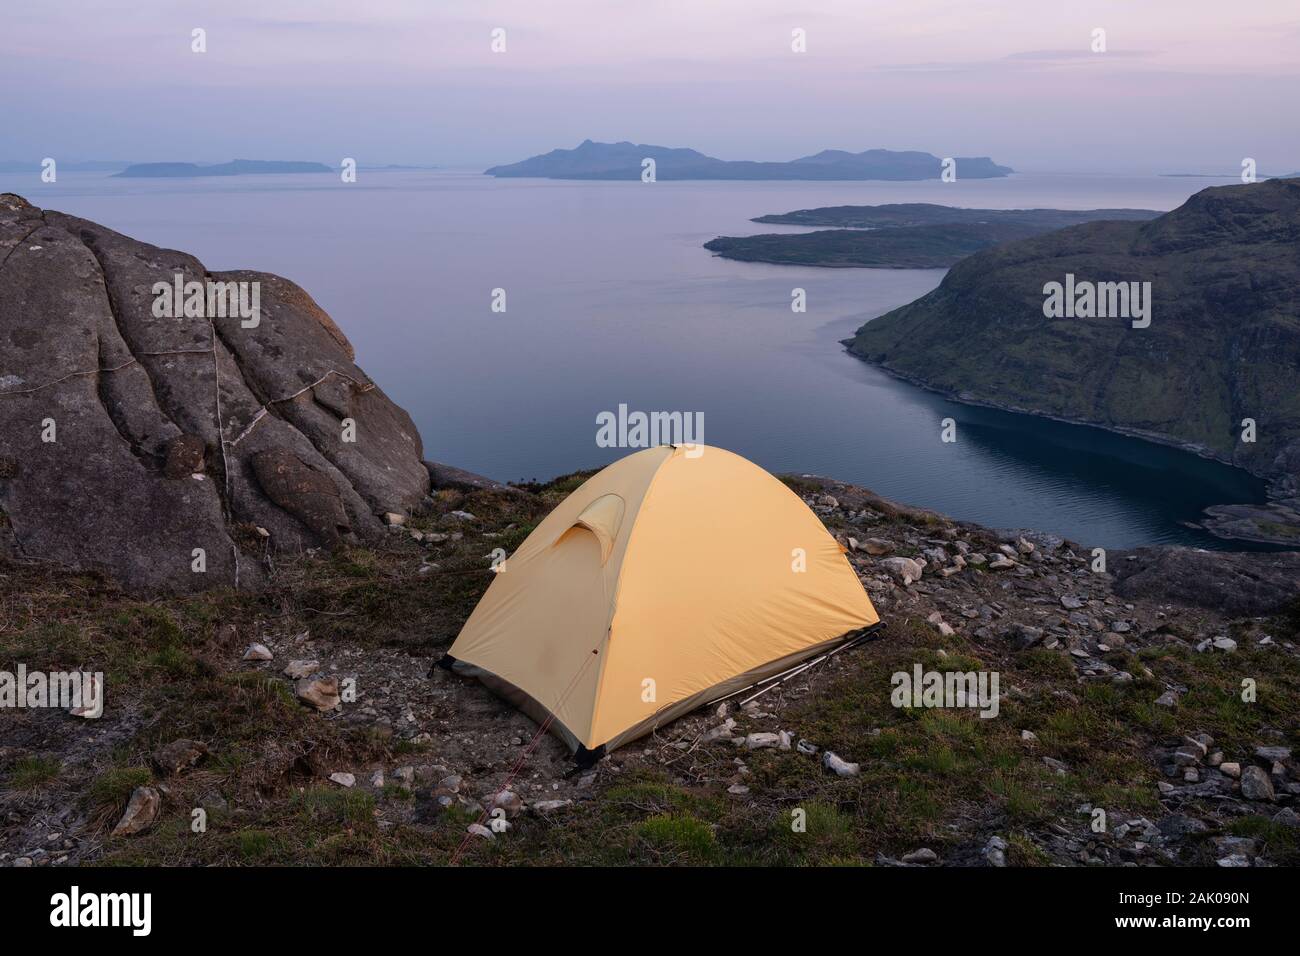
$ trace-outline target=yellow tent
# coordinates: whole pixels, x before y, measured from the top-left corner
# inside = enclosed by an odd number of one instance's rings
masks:
[[[589,479],[551,512],[503,564],[441,664],[477,678],[563,738],[582,760],[591,760],[708,702],[775,675],[835,646],[851,632],[878,624],[878,616],[844,553],[816,516],[784,484],[746,459],[716,447],[659,446],[624,457]]]

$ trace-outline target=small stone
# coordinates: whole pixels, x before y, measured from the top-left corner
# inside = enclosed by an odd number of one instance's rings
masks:
[[[295,691],[298,698],[313,706],[319,711],[329,711],[339,706],[340,700],[338,682],[337,678],[330,677],[323,679],[301,679],[296,682]]]
[[[1168,707],[1174,707],[1177,703],[1177,695],[1172,691],[1167,691],[1155,700],[1155,704],[1159,706]]]
[[[1224,652],[1230,653],[1236,650],[1237,646],[1237,642],[1231,638],[1225,637],[1220,637],[1213,640],[1212,644],[1217,649]]]
[[[292,660],[284,669],[282,673],[286,676],[292,679],[297,680],[304,678],[319,670],[320,666],[320,662],[316,660]]]
[[[384,513],[384,522],[390,527],[398,527],[404,525],[406,521],[406,516],[399,513],[391,512]]]
[[[1216,861],[1218,866],[1227,868],[1238,867],[1249,867],[1250,863],[1249,858],[1242,854],[1232,854],[1232,855],[1221,858]]]
[[[1029,649],[1042,641],[1044,632],[1039,628],[1027,625],[1015,625],[1011,630],[1014,649],[1021,651]]]
[[[1241,767],[1239,763],[1235,762],[1221,762],[1218,766],[1219,771],[1230,778],[1239,778],[1241,774]]]
[[[1021,730],[1021,740],[1027,742],[1036,742],[1038,739],[1037,735],[1033,732],[1029,730]]]
[[[1255,748],[1255,754],[1257,758],[1271,762],[1280,761],[1284,761],[1290,758],[1292,752],[1291,748],[1279,746],[1260,746]]]
[[[133,835],[146,829],[156,820],[161,806],[161,795],[157,789],[147,786],[142,786],[135,789],[121,818],[112,831],[113,836]]]
[[[819,750],[818,746],[805,739],[801,738],[796,745],[796,750],[800,753],[806,755],[815,755]]]
[[[1281,810],[1271,819],[1273,823],[1293,828],[1300,827],[1300,814],[1297,814],[1292,808],[1288,807]]]
[[[934,851],[928,848],[920,848],[906,854],[901,858],[903,863],[924,865],[937,861],[938,857]]]
[[[828,769],[841,776],[855,776],[860,773],[860,764],[845,761],[829,750],[823,753],[823,765]]]
[[[1075,610],[1085,606],[1085,602],[1076,596],[1072,595],[1062,595],[1059,600],[1062,606],[1068,609]]]
[[[346,772],[336,772],[330,775],[329,779],[333,782],[345,788],[350,788],[355,785],[356,779],[354,774]]]
[[[879,560],[878,565],[888,572],[905,586],[917,581],[921,580],[923,572],[920,564],[911,558],[903,557],[890,557]]]
[[[178,739],[164,746],[153,754],[153,759],[164,772],[174,774],[195,764],[208,752],[208,748],[202,743],[187,739]]]
[[[747,795],[750,791],[750,787],[740,784],[735,784],[728,787],[728,793],[735,795]]]
[[[736,721],[732,718],[727,718],[724,723],[712,728],[704,733],[701,738],[701,742],[708,743],[721,739],[728,738],[732,736],[731,732],[736,725]]]
[[[1243,769],[1241,775],[1241,793],[1246,799],[1254,801],[1273,801],[1275,797],[1274,789],[1267,773],[1259,767],[1251,765]]]
[[[264,644],[258,643],[251,643],[242,656],[242,661],[269,661],[273,659],[273,654]]]
[[[987,842],[984,849],[984,855],[989,864],[996,867],[1004,867],[1006,864],[1005,852],[1008,846],[1005,840],[998,836],[993,836]]]
[[[781,738],[777,733],[759,732],[761,733],[751,733],[745,739],[745,747],[750,750],[771,748],[775,748],[779,746]]]
[[[868,554],[874,556],[881,556],[889,554],[896,549],[896,545],[891,541],[877,537],[871,537],[860,543],[860,547]]]
[[[548,813],[570,805],[574,801],[567,799],[551,800],[536,802],[531,805],[531,809],[535,812]]]
[[[467,826],[467,832],[472,835],[492,840],[496,839],[494,833],[486,827],[478,823],[474,823]]]
[[[370,781],[370,786],[375,789],[383,789],[385,786],[385,777],[383,769],[380,769],[373,772]]]
[[[514,792],[507,790],[496,794],[492,801],[492,806],[496,809],[502,809],[508,818],[514,818],[524,811],[525,807],[523,800]]]

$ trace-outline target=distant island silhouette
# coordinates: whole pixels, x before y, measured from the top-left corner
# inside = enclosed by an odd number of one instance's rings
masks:
[[[208,165],[180,162],[145,163],[131,165],[114,176],[126,178],[176,178],[230,176],[264,174],[327,173],[334,171],[332,167],[317,162],[249,160],[237,159],[227,163]]]
[[[587,139],[573,150],[559,149],[512,164],[492,167],[484,172],[489,176],[595,180],[636,180],[641,178],[643,160],[654,159],[657,180],[790,180],[835,181],[875,180],[906,181],[940,179],[945,161],[927,152],[874,149],[857,153],[832,149],[786,162],[728,161],[708,156],[692,149],[674,148],[626,142],[598,143]],[[959,178],[995,178],[1010,175],[1015,170],[996,164],[988,157],[954,157],[955,171]]]

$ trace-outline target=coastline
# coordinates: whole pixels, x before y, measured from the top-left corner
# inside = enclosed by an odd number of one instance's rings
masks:
[[[1090,427],[1191,453],[1201,458],[1223,464],[1265,481],[1268,501],[1263,504],[1231,502],[1211,506],[1204,511],[1206,519],[1196,526],[1223,541],[1239,541],[1288,548],[1300,548],[1300,521],[1293,521],[1286,513],[1279,515],[1274,508],[1295,514],[1286,504],[1289,499],[1282,478],[1250,469],[1227,459],[1202,445],[1154,432],[1055,415],[1038,410],[985,400],[937,386],[915,375],[870,359],[852,349],[852,337],[839,340],[847,354],[900,380],[960,404],[1032,416],[1066,424]],[[1239,524],[1263,518],[1286,529],[1283,534],[1250,533]]]

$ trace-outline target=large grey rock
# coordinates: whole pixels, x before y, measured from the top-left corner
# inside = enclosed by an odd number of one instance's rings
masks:
[[[1116,578],[1114,590],[1120,597],[1186,604],[1220,610],[1230,615],[1265,615],[1273,612],[1300,593],[1300,552],[1213,552],[1183,547],[1140,548],[1132,553],[1132,561],[1126,553],[1111,556],[1109,563]]]
[[[449,465],[425,460],[424,465],[429,472],[432,487],[436,489],[451,489],[465,492],[480,491],[493,491],[516,495],[526,494],[522,490],[475,473]]]
[[[225,585],[256,586],[263,578],[262,557],[238,526],[266,528],[271,549],[290,552],[380,534],[382,513],[412,511],[430,488],[419,436],[407,413],[391,402],[354,362],[353,350],[332,320],[296,284],[264,273],[209,273],[195,257],[132,240],[95,223],[34,207],[14,194],[0,197],[0,508],[11,526],[7,546],[21,557],[48,559],[79,568],[101,570],[131,589],[191,591]],[[261,323],[247,329],[239,318],[155,318],[153,285],[181,273],[187,281],[258,281]],[[278,472],[284,480],[276,495],[263,483]],[[205,573],[193,570],[195,548],[204,550]],[[344,420],[355,423],[355,441],[345,441]],[[49,419],[54,423],[56,441],[42,441]]]

